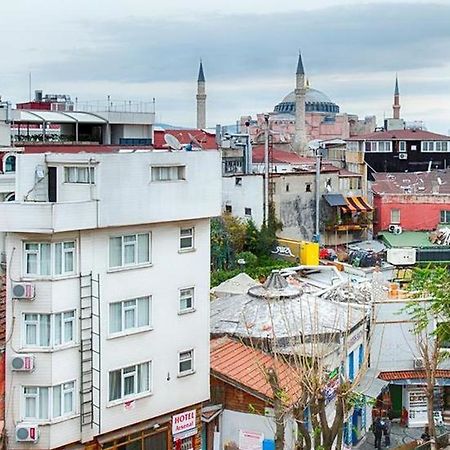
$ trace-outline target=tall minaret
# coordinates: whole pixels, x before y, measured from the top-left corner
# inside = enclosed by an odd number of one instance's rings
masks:
[[[393,114],[393,118],[396,119],[400,119],[400,98],[398,82],[398,77],[396,74],[395,88],[394,95]]]
[[[296,117],[294,141],[294,151],[298,153],[305,153],[307,150],[306,123],[305,110],[305,97],[306,93],[305,74],[301,54],[299,51],[298,64],[297,63],[296,77],[295,102],[296,110]]]
[[[202,129],[206,128],[206,96],[205,83],[205,79],[202,62],[200,59],[200,63],[197,84],[197,93],[196,97],[197,101],[197,128]]]

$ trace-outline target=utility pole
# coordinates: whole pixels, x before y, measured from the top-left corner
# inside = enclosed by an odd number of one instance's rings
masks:
[[[264,224],[268,227],[269,221],[269,114],[265,113],[264,116],[265,123],[264,136]]]
[[[319,227],[320,221],[320,190],[321,158],[321,145],[315,150],[316,154],[316,164],[315,187],[315,230],[314,241],[320,244],[320,231]]]

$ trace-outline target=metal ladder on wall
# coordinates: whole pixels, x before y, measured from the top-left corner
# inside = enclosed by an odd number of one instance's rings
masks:
[[[80,340],[80,427],[82,432],[87,427],[93,428],[97,426],[97,433],[100,433],[101,413],[101,360],[100,353],[101,347],[100,324],[100,279],[99,275],[95,278],[92,273],[80,275],[80,314],[79,318]]]

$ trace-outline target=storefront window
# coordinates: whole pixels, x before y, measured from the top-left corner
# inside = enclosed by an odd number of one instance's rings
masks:
[[[103,448],[110,450],[167,450],[168,436],[168,429],[163,429],[163,430],[156,432],[152,430],[147,430],[134,433],[104,444]]]

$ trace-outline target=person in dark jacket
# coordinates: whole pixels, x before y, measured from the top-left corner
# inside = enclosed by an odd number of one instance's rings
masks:
[[[383,432],[384,436],[385,444],[386,447],[390,447],[391,443],[391,441],[390,437],[392,425],[390,420],[388,417],[384,419],[384,423]]]
[[[373,431],[375,439],[375,441],[374,445],[377,450],[381,450],[381,444],[383,433],[383,424],[380,418],[378,416],[373,424]]]

